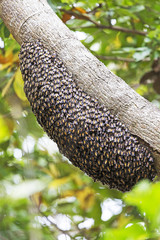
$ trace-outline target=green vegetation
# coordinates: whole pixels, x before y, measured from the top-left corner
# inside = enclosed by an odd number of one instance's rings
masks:
[[[27,240],[74,239],[129,240],[160,239],[160,202],[159,198],[160,184],[143,181],[136,185],[131,192],[125,193],[110,189],[95,182],[69,163],[67,159],[57,152],[57,147],[52,141],[48,139],[38,124],[33,114],[23,91],[23,82],[19,68],[18,54],[20,47],[15,41],[1,20],[0,21],[0,137],[0,240]],[[104,1],[92,0],[88,1],[64,0],[49,0],[48,2],[67,26],[75,32],[77,36],[88,49],[101,60],[116,74],[122,78],[141,95],[160,107],[160,83],[159,79],[160,69],[160,64],[157,60],[160,56],[160,4],[158,0],[149,1],[145,0],[112,0]]]

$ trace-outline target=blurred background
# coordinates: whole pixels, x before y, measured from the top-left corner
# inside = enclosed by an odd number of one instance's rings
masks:
[[[160,183],[151,183],[147,181],[142,181],[135,186],[132,191],[123,194],[116,190],[111,190],[99,183],[95,182],[71,164],[68,159],[60,154],[56,144],[49,139],[38,124],[32,112],[23,90],[23,82],[19,67],[19,61],[18,56],[20,48],[0,18],[0,240],[50,240],[54,239],[67,240],[73,239],[80,240],[94,240],[98,239],[105,240],[127,240],[160,239]],[[160,2],[156,0],[149,1],[145,0],[92,0],[88,1],[68,0],[48,0],[49,4],[62,20],[75,34],[82,43],[113,72],[124,80],[137,92],[160,108]]]

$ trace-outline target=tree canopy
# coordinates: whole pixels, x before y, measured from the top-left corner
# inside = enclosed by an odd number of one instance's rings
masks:
[[[160,239],[160,205],[159,196],[160,184],[142,181],[135,186],[132,191],[124,194],[118,191],[109,189],[105,186],[94,182],[71,164],[66,158],[59,153],[56,144],[50,141],[38,124],[32,112],[23,90],[23,80],[20,72],[18,55],[20,48],[4,24],[0,19],[0,182],[0,217],[1,221],[0,228],[0,239],[5,240],[24,239],[56,239],[60,240],[67,239],[99,239],[104,240],[113,239]],[[123,79],[140,94],[160,108],[160,50],[159,46],[160,40],[160,4],[158,0],[149,1],[145,0],[133,1],[128,0],[114,1],[92,0],[88,1],[62,0],[48,0],[49,4],[62,20],[76,35],[83,44],[112,71]]]

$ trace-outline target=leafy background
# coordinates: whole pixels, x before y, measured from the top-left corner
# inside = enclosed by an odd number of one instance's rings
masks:
[[[23,90],[23,82],[20,71],[18,55],[20,48],[0,19],[0,240],[15,240],[13,239],[28,240],[56,239],[60,240],[81,239],[95,239],[108,240],[112,239],[127,240],[160,239],[160,202],[159,197],[160,183],[151,183],[147,181],[142,181],[135,186],[132,191],[123,194],[116,190],[112,190],[95,182],[75,167],[63,156],[59,153],[56,144],[48,138],[38,124],[32,112]],[[102,1],[94,0],[87,1],[65,0],[48,0],[49,4],[67,26],[75,33],[79,40],[112,71],[123,79],[140,94],[160,108],[160,4],[158,0],[149,1],[145,0],[114,0]]]

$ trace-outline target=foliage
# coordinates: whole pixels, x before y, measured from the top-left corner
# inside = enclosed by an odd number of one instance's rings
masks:
[[[132,213],[127,216],[123,216],[116,229],[107,229],[105,233],[101,239],[104,240],[113,239],[117,239],[121,240],[126,239],[130,240],[139,239],[159,239],[160,223],[160,203],[158,195],[160,188],[160,182],[150,184],[148,181],[142,181],[134,187],[132,191],[123,195],[123,199],[129,208],[129,206],[135,206],[130,209]],[[125,220],[128,219],[128,221]]]
[[[20,47],[10,35],[2,21],[0,21],[0,107],[0,215],[1,222],[0,227],[0,240],[29,239],[56,239],[60,240],[67,239],[99,239],[103,240],[112,239],[126,240],[139,239],[160,239],[160,203],[159,198],[160,184],[143,181],[136,185],[131,192],[123,194],[115,190],[111,190],[106,187],[94,182],[82,172],[76,168],[63,156],[59,153],[55,144],[43,132],[32,113],[28,102],[23,91],[23,81],[20,73],[18,55]],[[48,0],[49,3],[66,24],[72,29],[85,46],[104,62],[107,66],[135,89],[140,94],[159,106],[160,95],[156,91],[153,81],[140,81],[144,75],[152,70],[157,74],[159,73],[152,65],[159,56],[160,29],[159,24],[159,16],[160,6],[159,1],[135,0],[106,1],[102,0],[81,1],[75,0]]]
[[[124,79],[129,84],[140,94],[145,96],[149,101],[153,101],[159,106],[159,91],[157,95],[157,85],[154,87],[155,76],[147,81],[142,85],[139,84],[141,79],[146,72],[150,71],[155,59],[159,58],[160,52],[160,19],[159,15],[160,9],[160,4],[158,0],[151,1],[143,0],[139,1],[121,0],[109,1],[101,0],[83,1],[67,0],[59,1],[61,0],[56,0],[57,8],[55,6],[55,1],[49,0],[50,3],[54,4],[54,8],[62,19],[68,26],[69,28],[73,30],[86,47],[102,61],[117,75]],[[157,74],[159,79],[160,66]]]

